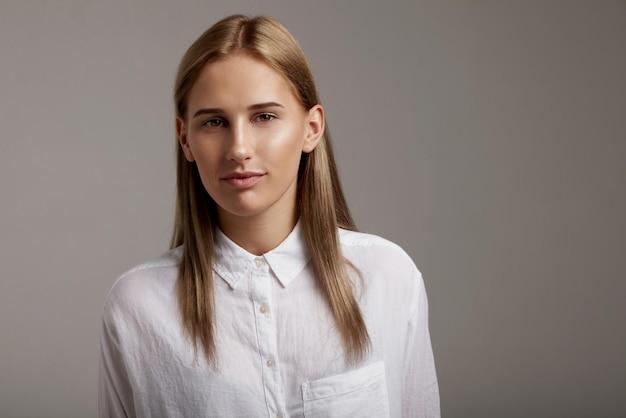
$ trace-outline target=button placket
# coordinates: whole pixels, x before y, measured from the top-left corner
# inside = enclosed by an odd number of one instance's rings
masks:
[[[271,299],[272,279],[267,262],[261,257],[257,257],[253,261],[252,275],[250,285],[251,297],[253,305],[260,359],[262,363],[262,376],[264,389],[269,410],[275,413],[284,409],[285,402],[281,379],[277,363],[276,330],[272,316],[271,305]]]

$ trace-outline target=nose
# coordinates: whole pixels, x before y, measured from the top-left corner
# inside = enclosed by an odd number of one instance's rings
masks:
[[[229,146],[227,153],[227,159],[240,163],[250,159],[254,152],[254,142],[248,125],[244,122],[239,122],[231,125],[231,135]]]

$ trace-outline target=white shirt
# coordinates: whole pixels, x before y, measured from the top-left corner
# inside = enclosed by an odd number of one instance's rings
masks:
[[[122,275],[113,287],[104,306],[99,391],[100,417],[377,417],[439,417],[439,394],[428,328],[427,299],[421,275],[407,254],[398,246],[377,236],[342,230],[339,235],[343,255],[360,271],[363,281],[356,293],[373,346],[361,364],[346,365],[342,344],[329,308],[314,277],[299,223],[278,247],[262,256],[255,256],[240,247],[218,230],[213,263],[216,307],[216,335],[219,371],[212,371],[201,355],[194,357],[193,346],[183,332],[175,289],[182,249],[177,248]]]

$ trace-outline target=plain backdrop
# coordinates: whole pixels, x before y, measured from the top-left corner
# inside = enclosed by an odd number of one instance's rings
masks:
[[[282,20],[299,40],[312,65],[334,139],[340,171],[355,218],[362,230],[382,235],[402,245],[423,272],[430,301],[430,321],[444,417],[626,417],[626,163],[626,2],[622,1],[190,1],[1,0],[0,15],[0,417],[94,417],[97,413],[97,375],[101,308],[108,291],[121,272],[168,249],[174,202],[174,121],[171,94],[176,67],[186,48],[213,22],[235,12],[272,15]]]

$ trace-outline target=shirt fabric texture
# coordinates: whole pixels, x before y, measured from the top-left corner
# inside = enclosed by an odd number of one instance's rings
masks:
[[[422,276],[410,258],[399,246],[377,236],[344,230],[338,230],[342,254],[360,272],[352,274],[356,284],[356,296],[371,339],[371,348],[362,362],[355,365],[346,364],[341,340],[328,304],[315,277],[299,223],[287,238],[275,249],[261,256],[250,254],[217,229],[213,265],[216,308],[215,316],[218,370],[211,369],[201,354],[195,355],[193,346],[183,331],[176,294],[176,285],[182,248],[176,248],[123,274],[113,286],[104,306],[99,387],[99,411],[101,417],[413,417],[439,417],[439,393],[428,327],[428,307]]]

